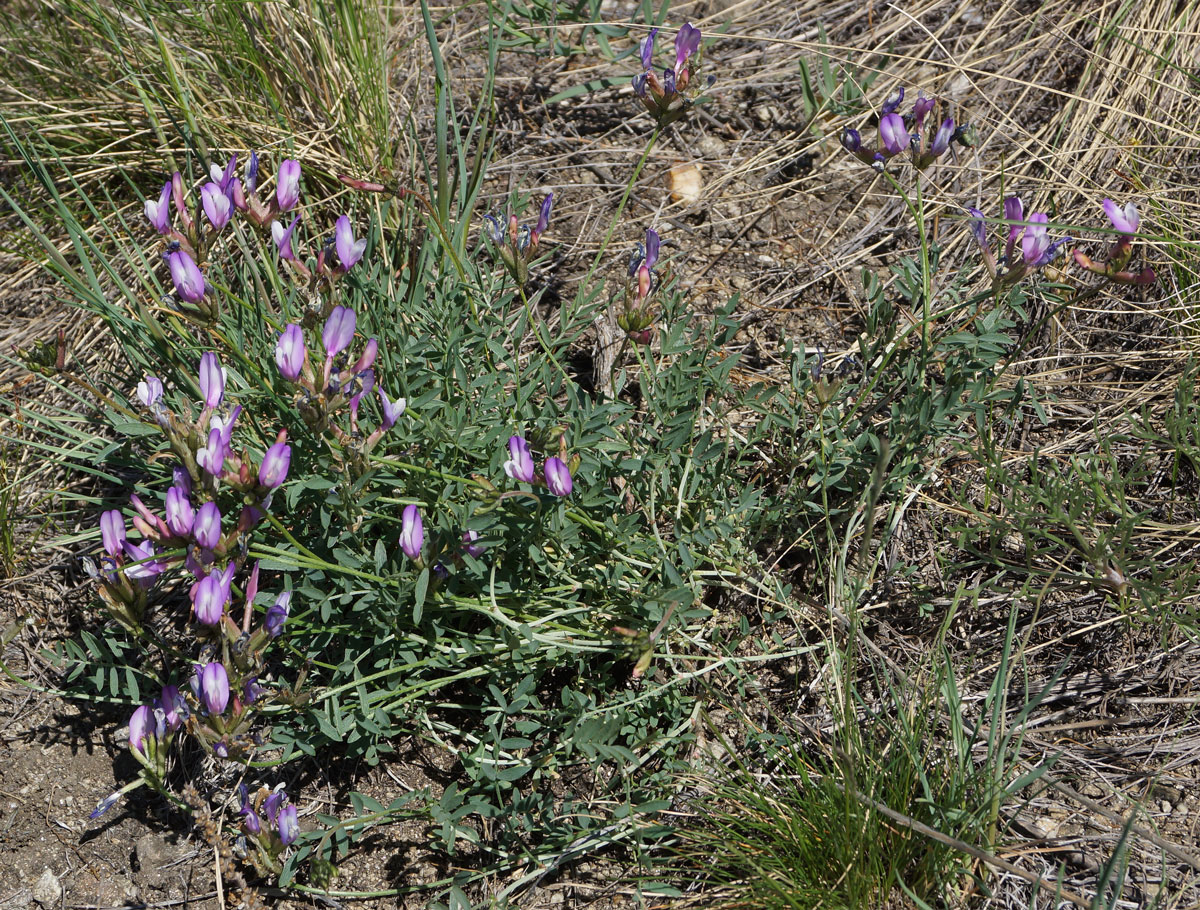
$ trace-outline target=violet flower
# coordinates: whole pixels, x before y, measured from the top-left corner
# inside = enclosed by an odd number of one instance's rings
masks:
[[[356,316],[353,310],[340,306],[333,309],[323,329],[322,336],[322,342],[327,354],[327,358],[330,362],[342,351],[346,349],[353,340],[356,323]]]
[[[367,244],[366,238],[355,240],[352,225],[348,216],[342,215],[337,220],[335,226],[335,243],[337,254],[343,270],[347,271],[361,260]]]
[[[462,533],[462,548],[463,552],[472,557],[477,559],[484,553],[484,547],[476,543],[480,536],[478,532],[474,530],[468,530]]]
[[[190,535],[195,521],[195,512],[186,492],[178,486],[173,486],[168,489],[165,499],[165,518],[168,528],[175,537],[186,537]]]
[[[163,572],[165,567],[162,563],[154,559],[155,551],[152,541],[145,540],[135,545],[126,540],[122,546],[126,557],[131,561],[124,566],[125,575],[129,578],[141,581],[147,582]]]
[[[212,352],[207,352],[201,356],[199,364],[199,384],[205,405],[209,408],[218,407],[223,399],[227,374],[225,369],[221,364],[216,354]]]
[[[150,707],[146,705],[142,705],[135,710],[129,721],[129,744],[132,751],[145,755],[145,742],[148,732],[151,736],[155,727],[153,713]]]
[[[391,429],[406,409],[406,398],[400,397],[391,402],[382,387],[377,385],[376,390],[380,399],[383,416],[382,427],[385,430]]]
[[[509,477],[520,482],[532,483],[535,476],[535,465],[527,441],[522,437],[514,435],[508,440],[509,459],[504,462],[503,469]]]
[[[299,162],[291,159],[286,159],[281,162],[277,178],[276,199],[279,211],[289,211],[298,203],[300,191],[299,186],[301,171]]]
[[[242,817],[244,830],[253,837],[260,834],[262,830],[260,818],[254,809],[249,798],[248,789],[245,783],[241,783],[238,788],[241,802],[239,813]]]
[[[531,239],[532,244],[536,246],[541,235],[547,229],[551,213],[553,201],[553,193],[548,193],[544,199],[541,207],[538,220],[535,227],[532,232]]]
[[[197,544],[205,550],[214,550],[221,541],[221,515],[218,507],[215,502],[210,501],[203,504],[195,515],[192,533]]]
[[[296,215],[286,229],[278,220],[271,221],[271,233],[279,255],[281,259],[295,262],[297,260],[292,247],[292,235],[300,219],[300,215]]]
[[[180,249],[167,254],[168,267],[178,297],[188,303],[197,303],[202,300],[206,292],[206,287],[204,277],[190,255],[186,252]]]
[[[287,379],[294,382],[298,379],[303,368],[307,357],[303,332],[300,326],[296,324],[288,324],[280,335],[275,348],[275,361],[282,376]]]
[[[210,715],[219,715],[223,713],[228,703],[230,692],[228,675],[224,666],[219,662],[211,662],[202,667],[197,666],[197,675],[198,697]]]
[[[162,690],[158,703],[159,708],[163,713],[165,723],[167,728],[172,731],[176,730],[187,717],[187,706],[177,686],[173,685],[165,685]]]
[[[420,557],[425,538],[422,518],[418,506],[410,503],[402,512],[402,527],[399,540],[402,551],[411,559],[415,561]]]
[[[273,490],[280,486],[286,479],[290,467],[291,451],[290,445],[285,442],[276,442],[266,452],[261,463],[258,475],[258,481],[261,487]]]
[[[551,457],[546,460],[544,468],[544,476],[548,490],[556,496],[565,497],[571,494],[573,486],[569,469],[565,462],[556,457]]]
[[[1110,199],[1105,198],[1102,203],[1105,213],[1116,231],[1127,236],[1136,234],[1140,226],[1140,218],[1135,205],[1132,201],[1127,203],[1123,208]]]
[[[275,638],[279,636],[290,613],[290,604],[292,597],[292,591],[286,591],[279,594],[275,602],[268,610],[262,626],[271,638]]]
[[[1004,219],[1010,224],[1006,241],[1004,258],[1006,262],[1012,263],[1015,244],[1024,229],[1024,210],[1022,201],[1019,196],[1010,196],[1005,198],[1003,203]]]
[[[893,156],[901,153],[909,147],[910,137],[902,116],[896,113],[889,113],[881,117],[879,124],[880,138],[885,150]]]
[[[153,409],[163,396],[164,388],[160,379],[148,374],[143,381],[139,382],[136,388],[136,398],[146,408]]]
[[[222,439],[222,435],[219,429],[214,428],[210,430],[206,445],[196,451],[196,463],[208,474],[214,478],[220,478],[226,456],[226,447]]]
[[[701,31],[688,22],[679,29],[676,35],[675,41],[676,59],[674,72],[677,77],[682,71],[687,61],[699,48],[701,41]]]
[[[103,513],[100,518],[100,525],[103,549],[109,555],[114,557],[123,551],[123,546],[126,541],[126,528],[123,514],[118,510],[110,510]]]
[[[219,231],[227,225],[232,218],[233,206],[229,196],[217,183],[209,182],[202,187],[201,192],[202,206],[214,230]]]
[[[288,805],[278,810],[277,821],[277,827],[281,842],[286,846],[291,845],[299,836],[298,814],[297,809],[294,805]]]
[[[171,229],[170,200],[172,189],[171,181],[164,184],[158,201],[146,200],[144,204],[144,211],[147,218],[158,233],[163,234],[169,233]]]
[[[217,626],[224,615],[231,596],[232,573],[214,570],[200,580],[193,589],[193,613],[199,623],[209,626]]]

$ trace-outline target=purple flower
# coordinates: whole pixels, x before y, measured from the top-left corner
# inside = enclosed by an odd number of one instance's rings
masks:
[[[262,687],[257,684],[257,677],[250,677],[243,683],[243,702],[247,705],[252,705],[267,691]]]
[[[979,210],[969,206],[966,211],[970,214],[969,228],[975,240],[982,250],[986,251],[989,249],[986,231],[986,219],[983,213]]]
[[[122,795],[122,791],[116,791],[99,802],[94,810],[89,815],[89,820],[95,820],[105,813],[119,800]]]
[[[1017,196],[1011,196],[1004,199],[1003,208],[1005,221],[1009,222],[1009,227],[1005,250],[1005,260],[1011,263],[1014,246],[1024,227],[1024,210],[1022,200]]]
[[[244,169],[243,180],[247,194],[253,195],[256,190],[259,171],[259,162],[258,157],[255,151],[251,150]]]
[[[181,465],[176,465],[173,469],[173,475],[172,484],[184,492],[184,494],[190,496],[192,488],[191,478],[187,470]]]
[[[881,107],[881,116],[890,115],[898,109],[904,98],[905,90],[903,87],[899,87],[888,95]]]
[[[114,557],[123,551],[123,546],[126,541],[126,527],[122,513],[118,510],[109,510],[101,514],[100,523],[103,549],[109,555]]]
[[[224,168],[214,162],[210,166],[209,174],[211,179],[218,187],[222,193],[228,194],[235,178],[237,160],[236,153],[230,157]]]
[[[143,705],[135,710],[129,722],[129,742],[131,750],[145,756],[145,740],[148,733],[152,736],[155,725],[153,713],[150,707]]]
[[[541,234],[547,229],[551,213],[553,201],[553,193],[548,193],[544,199],[541,207],[538,220],[532,234],[532,240],[536,243]]]
[[[165,509],[166,523],[172,534],[178,537],[186,537],[191,534],[195,520],[195,511],[190,502],[188,494],[185,490],[177,486],[173,486],[168,489],[165,499]]]
[[[930,153],[934,158],[939,157],[946,152],[949,147],[955,131],[955,121],[951,118],[946,118],[938,129],[933,138],[930,148]]]
[[[687,22],[678,32],[675,39],[676,61],[674,71],[676,75],[680,74],[686,61],[699,49],[701,38],[701,31]]]
[[[653,229],[647,229],[645,243],[645,258],[644,263],[647,269],[652,270],[656,264],[659,255],[660,247],[660,238],[658,233]]]
[[[286,846],[293,844],[299,835],[298,814],[296,807],[292,805],[288,805],[278,810],[277,821],[277,826],[281,842]]]
[[[335,244],[338,257],[343,269],[347,271],[360,260],[367,245],[366,238],[355,240],[352,226],[348,216],[342,215],[337,220],[335,226]]]
[[[221,403],[225,391],[226,371],[221,365],[215,353],[207,352],[200,358],[199,369],[199,383],[205,405],[210,408],[218,407]]]
[[[467,530],[462,535],[462,551],[473,558],[478,558],[484,553],[484,548],[476,543],[480,536],[478,532],[473,530]]]
[[[922,128],[926,117],[932,110],[936,103],[936,98],[925,96],[923,92],[919,92],[917,100],[914,102],[913,115],[915,126],[918,131]]]
[[[209,550],[215,549],[221,540],[221,515],[216,503],[211,501],[203,504],[196,514],[192,531],[194,537],[197,544],[204,549]]]
[[[561,497],[570,495],[573,487],[572,480],[568,467],[562,460],[556,457],[551,457],[546,460],[544,468],[544,474],[547,487],[552,494]]]
[[[206,287],[203,275],[191,257],[184,250],[176,250],[167,255],[169,271],[177,294],[181,299],[189,303],[197,303],[205,296]]]
[[[136,396],[139,402],[146,408],[153,408],[162,398],[164,389],[161,380],[154,376],[148,374],[143,381],[139,382],[136,388]]]
[[[209,714],[218,715],[223,713],[228,703],[230,692],[228,675],[224,666],[219,662],[211,662],[198,669],[198,697]]]
[[[411,559],[415,560],[419,558],[424,542],[424,534],[423,523],[419,509],[416,504],[409,504],[402,512],[402,528],[399,541],[402,551]]]
[[[300,190],[299,185],[301,170],[299,162],[291,159],[284,159],[280,165],[277,180],[276,200],[280,211],[289,211],[298,203]]]
[[[642,65],[644,70],[650,70],[653,65],[653,55],[656,35],[659,28],[652,28],[648,34],[640,43],[640,54]]]
[[[149,540],[144,540],[139,544],[135,545],[125,540],[123,547],[126,556],[133,564],[127,564],[124,568],[125,574],[129,578],[141,581],[147,581],[160,574],[165,568],[163,564],[154,559],[155,553],[153,543]]]
[[[251,835],[257,835],[261,833],[262,828],[260,819],[253,807],[249,798],[248,789],[244,782],[238,786],[241,803],[239,813],[242,817],[244,829]]]
[[[164,186],[157,202],[147,199],[144,204],[144,211],[147,218],[159,234],[166,234],[171,230],[170,205],[170,200],[172,188],[169,180]]]
[[[1140,225],[1140,218],[1134,203],[1129,201],[1122,209],[1116,202],[1106,198],[1102,202],[1105,213],[1115,229],[1123,235],[1135,235]]]
[[[535,476],[535,465],[527,441],[522,437],[514,435],[509,438],[508,446],[510,458],[504,462],[503,469],[509,477],[520,482],[532,483]]]
[[[217,183],[209,182],[204,185],[201,190],[202,205],[207,216],[214,229],[218,231],[227,225],[232,218],[233,208],[232,203],[226,191],[221,188]]]
[[[291,261],[297,261],[291,244],[292,234],[300,219],[300,215],[296,215],[286,229],[278,220],[271,221],[271,232],[280,258]]]
[[[359,374],[369,370],[373,365],[377,357],[378,349],[378,342],[376,338],[370,338],[365,346],[363,352],[355,363],[351,368],[352,373]]]
[[[1028,219],[1028,223],[1021,241],[1023,259],[1027,265],[1034,266],[1042,264],[1042,258],[1047,252],[1051,242],[1047,232],[1048,216],[1043,213],[1032,213]]]
[[[855,129],[845,126],[842,131],[840,139],[841,143],[846,150],[852,153],[856,153],[860,150],[862,146],[860,133]]]
[[[401,397],[391,402],[382,387],[376,386],[376,390],[380,398],[383,417],[382,427],[386,430],[393,427],[406,408],[406,399]]]
[[[286,591],[279,594],[274,604],[269,608],[263,624],[265,630],[271,638],[276,638],[281,632],[290,612],[290,604],[292,596],[292,591]]]
[[[263,809],[272,825],[277,824],[277,820],[280,809],[287,801],[287,794],[280,790],[276,790],[269,795],[264,802]]]
[[[901,115],[894,113],[888,113],[881,118],[879,124],[880,137],[884,147],[889,154],[894,155],[900,154],[909,146],[910,137]]]
[[[219,624],[230,599],[231,575],[227,577],[225,572],[219,572],[214,570],[198,582],[194,589],[193,612],[198,622],[213,627]]]
[[[226,455],[226,447],[222,439],[221,429],[213,428],[209,433],[207,444],[196,451],[196,462],[212,477],[217,478],[221,475]]]
[[[289,324],[282,332],[277,342],[275,350],[275,361],[282,376],[293,382],[298,379],[302,370],[307,356],[303,332],[300,326],[296,324]]]
[[[174,731],[181,725],[187,714],[186,704],[177,686],[173,685],[168,685],[163,687],[158,704],[161,711],[167,728]]]
[[[353,339],[356,323],[356,316],[353,310],[340,306],[333,309],[323,329],[322,341],[330,360],[350,345]]]
[[[290,467],[291,451],[290,445],[285,442],[277,442],[268,449],[263,458],[258,475],[259,484],[268,489],[274,489],[278,487],[285,481]]]
[[[634,76],[631,81],[631,85],[637,95],[642,98],[646,98],[646,87],[648,79],[648,73],[644,72]]]

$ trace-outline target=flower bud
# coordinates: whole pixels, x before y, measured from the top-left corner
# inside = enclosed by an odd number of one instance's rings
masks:
[[[227,374],[225,369],[221,365],[215,353],[207,351],[201,358],[199,365],[199,383],[205,405],[210,408],[218,407],[223,399]]]
[[[175,250],[167,255],[169,271],[177,294],[181,300],[191,303],[197,303],[204,297],[206,290],[205,281],[201,272],[191,257],[184,250]]]
[[[109,510],[101,514],[100,523],[103,549],[109,556],[115,556],[123,551],[123,546],[126,540],[126,528],[123,514],[118,510]]]
[[[135,710],[129,722],[129,742],[131,750],[145,756],[145,740],[148,733],[152,736],[155,726],[152,709],[143,704]]]
[[[147,218],[158,233],[163,234],[169,233],[171,229],[170,201],[172,186],[169,180],[163,187],[159,198],[156,202],[152,200],[146,200],[144,204],[144,211]]]
[[[193,613],[197,621],[204,625],[215,626],[219,624],[230,599],[230,581],[225,580],[225,573],[213,570],[193,587]]]
[[[138,400],[144,407],[152,409],[161,399],[163,395],[163,385],[160,379],[148,374],[143,381],[139,382],[136,388],[136,396]]]

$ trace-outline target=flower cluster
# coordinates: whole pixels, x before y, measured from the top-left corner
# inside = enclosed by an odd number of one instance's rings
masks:
[[[337,306],[330,311],[321,332],[320,342],[325,354],[324,361],[310,362],[302,325],[294,323],[287,325],[277,338],[275,349],[275,361],[281,376],[298,387],[297,398],[300,414],[310,428],[318,432],[328,430],[345,445],[369,452],[405,411],[406,401],[403,397],[392,400],[376,381],[374,366],[378,353],[378,341],[373,338],[367,340],[358,356],[352,360],[349,351],[354,341],[357,320],[353,309]],[[380,423],[363,442],[359,428],[360,404],[374,391],[378,397],[381,415]],[[347,406],[349,410],[349,432],[331,420]]]
[[[157,200],[147,200],[143,207],[149,223],[169,241],[164,255],[177,299],[195,308],[203,317],[214,320],[217,310],[201,268],[217,235],[232,221],[235,213],[241,213],[253,226],[269,229],[279,255],[304,279],[331,282],[345,273],[361,259],[367,240],[356,238],[348,215],[337,218],[333,239],[325,243],[318,252],[312,269],[296,255],[292,238],[301,216],[297,213],[286,227],[277,218],[297,207],[300,197],[301,166],[297,160],[285,159],[279,164],[274,195],[265,201],[258,193],[259,158],[252,150],[241,178],[236,175],[237,155],[231,156],[226,166],[210,165],[210,179],[199,188],[199,204],[193,214],[181,174],[176,171],[164,186]],[[172,200],[180,227],[174,227],[171,208]],[[207,223],[206,229],[201,220],[201,211]],[[336,252],[338,265],[331,264]]]
[[[662,69],[660,78],[653,61],[657,29],[652,29],[640,45],[640,55],[643,71],[632,78],[632,85],[634,90],[661,129],[685,116],[696,101],[695,94],[688,91],[699,80],[701,61],[701,31],[688,23],[681,27],[675,36],[675,65]],[[705,85],[711,85],[715,79],[710,76]]]
[[[640,344],[649,344],[652,336],[650,327],[655,319],[650,302],[651,295],[657,286],[657,279],[653,272],[659,256],[660,238],[655,230],[647,229],[645,243],[639,242],[630,259],[628,267],[628,280],[626,285],[623,311],[617,315],[616,322],[630,340]]]
[[[490,240],[498,256],[512,277],[520,286],[524,286],[528,277],[528,265],[537,253],[540,237],[548,228],[553,202],[553,193],[547,193],[543,200],[537,222],[532,229],[525,225],[520,225],[516,214],[510,214],[506,223],[500,215],[491,214],[484,216],[485,228],[484,233]]]
[[[1104,199],[1102,205],[1103,209],[1119,238],[1111,247],[1104,263],[1097,263],[1079,250],[1074,250],[1074,258],[1078,265],[1094,274],[1101,275],[1113,283],[1133,285],[1150,285],[1156,280],[1154,271],[1149,266],[1136,273],[1128,269],[1132,253],[1132,240],[1140,226],[1140,217],[1133,202],[1128,202],[1123,208],[1110,199]]]
[[[906,151],[910,151],[913,164],[919,170],[925,170],[949,150],[954,142],[969,147],[972,143],[970,126],[956,125],[953,117],[946,117],[939,122],[929,117],[939,100],[920,93],[910,112],[902,115],[898,110],[903,101],[905,92],[902,86],[888,96],[881,108],[878,127],[880,143],[878,148],[864,144],[860,131],[847,126],[842,129],[841,142],[844,148],[865,163],[882,170],[890,160]]]
[[[1050,263],[1064,244],[1072,242],[1072,238],[1064,237],[1052,242],[1048,232],[1048,216],[1044,213],[1034,212],[1025,217],[1023,201],[1015,195],[1004,199],[1004,221],[1009,225],[1003,253],[998,262],[989,245],[985,216],[978,209],[968,208],[972,235],[981,249],[985,265],[997,288],[1009,288],[1034,270]],[[1016,255],[1018,240],[1020,244],[1020,256]],[[1000,271],[999,265],[1006,266]]]
[[[246,840],[256,845],[258,852],[258,859],[271,868],[278,866],[278,858],[283,850],[294,843],[299,835],[298,808],[291,803],[286,792],[280,789],[270,790],[260,787],[252,797],[245,783],[239,785],[241,829]],[[262,821],[265,815],[266,824]]]

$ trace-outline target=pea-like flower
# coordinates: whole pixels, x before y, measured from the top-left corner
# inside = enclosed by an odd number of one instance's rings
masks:
[[[1048,233],[1048,215],[1035,212],[1025,216],[1024,207],[1019,197],[1013,196],[1004,200],[1005,221],[1010,223],[1002,261],[1007,268],[1001,271],[988,242],[985,216],[976,208],[967,208],[970,230],[981,250],[985,264],[997,288],[1011,287],[1032,271],[1048,264],[1055,258],[1060,247],[1073,239],[1069,237],[1052,240]],[[1018,238],[1020,242],[1020,257],[1015,256]]]
[[[239,813],[242,817],[243,829],[252,836],[258,836],[262,830],[261,821],[249,798],[248,789],[245,783],[241,783],[239,787],[240,803]]]
[[[233,205],[229,195],[217,183],[209,182],[204,185],[201,190],[202,205],[206,215],[214,230],[218,231],[225,227],[232,219]]]
[[[200,358],[199,369],[199,383],[203,399],[206,407],[211,408],[219,407],[224,396],[227,374],[225,369],[221,364],[216,354],[212,352],[207,352]]]
[[[275,350],[275,361],[282,376],[287,379],[294,382],[298,379],[303,369],[307,356],[303,332],[300,326],[296,324],[289,324],[282,332],[277,342]]]
[[[509,459],[504,462],[503,469],[509,477],[520,482],[532,483],[535,477],[535,465],[527,441],[522,437],[514,435],[508,440]]]
[[[276,600],[268,610],[263,625],[270,638],[276,638],[281,632],[290,613],[290,605],[292,597],[292,591],[286,591],[279,594]]]
[[[402,512],[402,526],[399,540],[402,551],[411,559],[415,561],[419,558],[423,547],[425,538],[422,518],[418,506],[410,503]]]
[[[896,113],[889,113],[880,118],[879,128],[880,138],[886,152],[893,156],[901,153],[909,147],[910,137],[902,116]]]
[[[144,204],[144,211],[147,218],[156,231],[161,234],[166,234],[171,231],[170,199],[172,190],[171,182],[169,180],[164,186],[157,201],[147,199]]]
[[[544,472],[545,481],[549,491],[555,496],[564,497],[571,495],[573,484],[569,469],[565,462],[556,457],[550,457],[545,461]]]
[[[217,478],[221,476],[227,452],[220,429],[214,428],[210,430],[206,444],[197,450],[195,457],[198,464],[210,477]]]
[[[136,398],[146,408],[153,409],[163,396],[164,388],[160,379],[148,374],[143,381],[139,382],[136,388]]]
[[[187,707],[178,687],[174,685],[165,685],[162,690],[158,703],[158,708],[162,711],[166,728],[172,731],[177,730],[186,718],[188,713]]]
[[[277,177],[276,200],[279,211],[290,211],[297,203],[299,199],[300,189],[299,185],[301,173],[301,168],[299,162],[291,159],[286,159],[281,162]]]
[[[531,234],[531,244],[535,249],[540,237],[546,230],[548,226],[553,204],[553,193],[548,193],[543,200],[536,225]]]
[[[203,275],[190,255],[182,249],[177,249],[167,254],[168,267],[176,293],[181,300],[190,303],[197,303],[202,300],[206,292],[206,285]]]
[[[128,578],[148,583],[155,577],[163,572],[165,568],[164,564],[154,558],[156,554],[152,540],[145,540],[136,545],[126,540],[123,544],[123,551],[128,561],[124,568],[125,574]]]
[[[474,530],[468,530],[463,532],[462,537],[462,548],[463,552],[472,557],[477,559],[484,553],[484,547],[476,543],[480,537],[479,533]]]
[[[223,617],[231,595],[232,572],[228,566],[224,571],[213,571],[197,582],[193,589],[193,612],[197,621],[204,625],[217,626]]]
[[[290,467],[291,451],[290,445],[281,441],[272,445],[265,454],[261,463],[258,478],[259,483],[262,487],[273,490],[281,485],[286,479]]]
[[[1154,269],[1147,267],[1136,273],[1128,268],[1132,255],[1132,241],[1140,226],[1140,216],[1132,200],[1122,207],[1111,199],[1104,199],[1102,205],[1107,218],[1120,236],[1111,246],[1106,260],[1102,262],[1094,261],[1079,249],[1074,250],[1073,254],[1076,261],[1080,266],[1115,283],[1131,285],[1150,285],[1156,280]]]
[[[348,216],[342,214],[335,223],[335,243],[337,254],[343,270],[347,271],[361,260],[367,244],[366,238],[355,240],[352,224]]]
[[[292,235],[300,219],[300,215],[296,215],[286,229],[278,220],[271,221],[271,233],[279,255],[281,259],[296,262],[297,260],[292,245]]]
[[[165,519],[168,527],[172,534],[178,537],[187,537],[191,534],[195,520],[195,512],[186,491],[177,486],[173,486],[168,489],[165,499]]]
[[[322,342],[327,354],[327,359],[331,362],[339,353],[347,348],[353,340],[356,324],[356,316],[353,310],[340,306],[334,308],[326,322],[322,334]]]
[[[1103,200],[1102,206],[1110,222],[1119,233],[1127,236],[1136,234],[1140,226],[1140,218],[1135,205],[1131,200],[1123,208],[1112,200],[1107,198]]]
[[[406,399],[400,396],[392,402],[381,387],[377,385],[376,390],[379,397],[383,414],[382,428],[386,430],[393,427],[406,408]]]
[[[643,72],[633,77],[632,84],[635,92],[661,128],[685,116],[695,101],[684,92],[699,74],[699,52],[702,38],[700,30],[687,23],[677,32],[675,40],[675,60],[673,68],[665,68],[660,78],[653,64],[654,46],[657,29],[652,30],[639,46]]]
[[[153,713],[150,707],[146,705],[141,705],[133,713],[129,722],[129,744],[132,751],[145,755],[145,741],[148,735],[153,735],[155,724]]]
[[[201,667],[197,665],[196,689],[198,699],[210,715],[219,715],[223,713],[228,704],[230,692],[228,675],[224,665],[219,662],[211,662]]]
[[[123,547],[126,541],[126,527],[123,515],[119,510],[109,510],[101,514],[100,523],[103,550],[109,555],[114,557],[123,552]]]
[[[298,814],[297,808],[293,805],[287,805],[279,809],[276,822],[280,840],[287,847],[295,842],[299,835]]]
[[[192,529],[192,533],[197,544],[205,550],[214,550],[221,541],[221,514],[216,503],[211,501],[203,504],[197,512]]]

